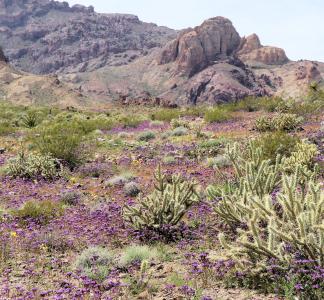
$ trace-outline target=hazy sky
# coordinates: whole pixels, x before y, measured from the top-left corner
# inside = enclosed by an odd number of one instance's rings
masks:
[[[258,34],[261,40],[262,44],[267,45],[278,46],[285,49],[289,58],[294,60],[301,59],[307,59],[324,61],[324,0],[154,0],[67,0],[71,4],[94,5],[96,12],[109,13],[129,13],[138,15],[141,20],[167,26],[176,29],[182,29],[188,27],[193,27],[202,23],[205,19],[216,16],[223,16],[231,19],[234,25],[241,36],[248,35],[254,32]]]

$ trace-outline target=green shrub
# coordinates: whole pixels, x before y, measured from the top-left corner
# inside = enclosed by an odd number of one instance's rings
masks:
[[[174,118],[176,119],[172,119],[170,123],[171,127],[174,129],[181,127],[183,127],[189,129],[190,127],[190,122],[184,119],[178,118]]]
[[[144,261],[149,261],[157,257],[157,255],[158,255],[156,250],[147,246],[135,245],[131,245],[133,246],[129,246],[123,250],[121,256],[120,261],[120,265],[124,267],[130,266],[131,265],[136,262],[136,263],[140,263]]]
[[[62,204],[49,200],[39,202],[34,200],[30,200],[25,203],[21,208],[17,209],[11,211],[11,214],[16,217],[23,221],[27,221],[28,219],[32,219],[37,222],[41,224],[47,224],[50,220],[55,218],[63,214],[64,210]]]
[[[229,112],[223,108],[217,107],[215,107],[212,109],[207,110],[205,114],[204,119],[207,123],[215,123],[222,122],[228,120],[232,117],[230,112]]]
[[[16,127],[14,127],[10,121],[4,120],[0,120],[0,136],[4,136],[14,133],[16,131]]]
[[[135,128],[144,120],[134,115],[125,115],[127,116],[122,116],[119,121],[124,128]]]
[[[173,176],[170,184],[166,175],[162,174],[160,169],[160,167],[154,176],[156,182],[155,185],[155,189],[152,194],[144,198],[139,197],[137,206],[132,206],[126,205],[124,208],[123,214],[126,221],[130,223],[136,229],[148,228],[157,229],[164,225],[177,225],[191,206],[199,201],[199,200],[196,190],[196,184],[192,182],[188,182],[184,180],[179,176]]]
[[[94,280],[101,282],[105,280],[108,276],[111,270],[114,265],[114,257],[111,252],[107,249],[102,247],[91,247],[85,250],[77,257],[75,265],[77,269],[81,271],[85,275]]]
[[[188,134],[188,129],[184,127],[178,127],[174,129],[170,132],[171,137],[172,136],[183,136]]]
[[[145,131],[141,133],[140,133],[138,137],[138,140],[141,141],[146,141],[146,142],[150,140],[155,139],[155,137],[156,137],[154,132],[150,131]]]
[[[85,145],[85,134],[92,131],[89,127],[80,126],[80,123],[71,121],[63,121],[61,122],[57,122],[46,124],[39,128],[32,137],[32,141],[36,147],[42,154],[46,155],[48,154],[57,159],[67,164],[70,168],[74,168],[82,163],[88,155]]]
[[[19,177],[29,179],[34,179],[41,178],[49,180],[54,179],[60,176],[61,169],[59,164],[57,160],[48,155],[32,154],[34,153],[28,154],[22,151],[18,155],[17,157],[10,159],[6,167],[6,171],[9,176],[15,177]]]
[[[262,132],[271,131],[292,131],[298,129],[298,127],[302,124],[303,120],[303,118],[296,116],[298,115],[290,114],[278,114],[273,117],[262,116],[256,120],[254,128],[258,131]]]
[[[155,120],[169,122],[173,119],[179,118],[181,114],[180,110],[178,109],[172,109],[164,108],[154,112],[151,116],[151,118],[154,122]]]
[[[177,161],[176,160],[174,156],[165,156],[165,158],[164,156],[162,160],[163,162],[163,163],[168,165],[173,164]]]
[[[299,142],[299,138],[294,136],[290,136],[290,135],[284,132],[274,132],[272,133],[266,133],[262,135],[257,139],[255,141],[255,147],[260,147],[262,151],[262,159],[265,160],[270,159],[272,163],[274,163],[278,155],[288,157],[290,156],[297,143]]]

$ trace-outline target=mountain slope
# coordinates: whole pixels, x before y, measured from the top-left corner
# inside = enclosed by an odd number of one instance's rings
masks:
[[[23,105],[53,105],[63,107],[71,106],[78,107],[89,106],[89,100],[80,93],[70,88],[65,84],[59,81],[58,76],[43,76],[31,74],[16,70],[9,65],[0,47],[0,100],[4,100]]]
[[[155,50],[150,54],[124,66],[106,66],[90,73],[62,75],[62,80],[80,87],[84,93],[94,95],[99,99],[122,99],[125,103],[138,102],[143,96],[145,101],[161,102],[180,105],[187,104],[213,103],[226,102],[250,96],[277,95],[285,97],[300,97],[305,94],[313,80],[323,85],[323,76],[320,63],[308,61],[293,62],[288,59],[284,51],[278,47],[262,46],[257,35],[241,38],[230,21],[222,17],[216,17],[206,21],[200,26],[182,31],[177,38],[166,44],[163,48]]]
[[[0,45],[4,45],[4,50],[12,65],[22,70],[37,74],[83,72],[96,69],[106,65],[123,65],[145,55],[153,48],[161,46],[176,36],[176,31],[153,24],[141,22],[137,16],[121,14],[99,14],[95,12],[93,7],[86,7],[79,5],[70,6],[65,2],[42,0],[0,0]]]

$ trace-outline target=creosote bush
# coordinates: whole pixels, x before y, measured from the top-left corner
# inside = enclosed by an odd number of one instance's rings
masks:
[[[204,119],[207,123],[213,123],[222,122],[227,120],[231,118],[231,113],[227,110],[221,107],[214,107],[214,108],[207,110],[205,114]]]
[[[38,150],[45,155],[49,154],[53,157],[67,164],[70,168],[74,168],[82,163],[88,155],[85,145],[85,137],[88,132],[88,128],[84,128],[83,124],[72,120],[67,122],[66,120],[61,122],[58,121],[53,123],[43,125],[42,128],[36,129],[35,133],[32,137],[32,141]]]
[[[63,214],[64,210],[62,203],[49,200],[39,201],[31,200],[26,202],[23,206],[17,209],[10,211],[12,215],[24,222],[30,220],[36,221],[41,224],[47,224],[50,220]]]
[[[138,204],[135,206],[125,206],[123,214],[126,221],[130,223],[135,229],[139,230],[145,228],[158,229],[166,225],[174,226],[178,224],[191,206],[199,201],[199,200],[196,190],[196,183],[183,179],[179,176],[173,175],[171,182],[168,183],[167,176],[162,173],[160,167],[154,176],[155,181],[153,193],[144,198],[140,196],[138,199]]]
[[[59,177],[61,169],[59,162],[55,159],[48,155],[35,154],[33,153],[27,154],[22,150],[16,157],[9,160],[6,170],[8,175],[14,177],[18,177],[28,179],[37,179],[41,178],[51,180]]]
[[[293,136],[283,132],[278,131],[276,132],[265,133],[255,140],[255,147],[261,148],[262,154],[262,159],[265,160],[270,159],[272,163],[275,163],[276,158],[279,154],[282,157],[289,157],[300,140],[297,136]]]

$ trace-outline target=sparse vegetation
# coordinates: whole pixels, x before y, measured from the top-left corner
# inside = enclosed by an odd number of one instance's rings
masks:
[[[323,299],[323,258],[322,247],[323,195],[319,184],[323,181],[321,131],[322,111],[316,110],[317,100],[306,99],[308,104],[298,110],[295,101],[265,98],[248,98],[240,102],[222,104],[214,107],[194,107],[169,109],[149,107],[111,107],[107,110],[81,111],[71,108],[65,110],[37,107],[23,107],[0,103],[0,124],[7,123],[9,129],[0,138],[0,295],[7,299],[87,298],[92,297],[117,299],[123,297],[131,299],[164,297],[168,298],[205,299],[216,294],[224,297],[308,299]],[[254,121],[262,115],[270,122],[271,131],[260,132],[252,129]],[[208,122],[204,117],[211,111],[216,111]],[[160,164],[164,169],[152,176],[154,171]],[[24,123],[23,118],[30,114],[31,118]],[[304,115],[303,123],[295,121]],[[18,279],[21,289],[16,290]]]

